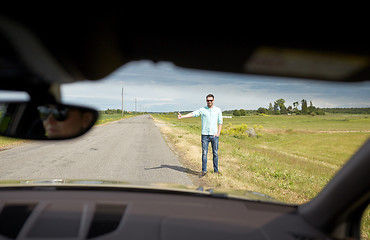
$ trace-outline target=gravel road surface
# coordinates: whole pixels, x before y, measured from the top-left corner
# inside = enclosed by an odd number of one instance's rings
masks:
[[[100,180],[112,180],[127,181],[131,183],[145,184],[150,182],[192,185],[192,181],[187,175],[186,170],[179,161],[177,155],[173,153],[165,142],[158,128],[149,115],[141,115],[141,116],[129,118],[104,125],[96,126],[89,132],[83,136],[72,140],[58,141],[34,141],[6,150],[0,151],[0,180],[27,179],[77,179]]]

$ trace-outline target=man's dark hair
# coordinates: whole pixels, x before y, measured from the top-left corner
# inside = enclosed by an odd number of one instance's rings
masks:
[[[213,94],[209,94],[206,96],[206,100],[208,97],[212,97],[214,100],[214,95]]]

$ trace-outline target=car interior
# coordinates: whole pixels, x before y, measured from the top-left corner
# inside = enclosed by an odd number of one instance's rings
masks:
[[[125,30],[126,22],[117,11],[98,12],[90,11],[83,18],[80,13],[69,12],[66,20],[64,12],[40,12],[37,18],[34,13],[1,10],[0,17],[0,89],[27,92],[30,100],[1,102],[0,107],[4,112],[0,125],[1,136],[38,140],[63,140],[83,135],[93,127],[98,118],[98,113],[95,109],[61,103],[60,88],[62,84],[81,81],[98,81],[129,62],[141,60],[149,60],[155,63],[166,61],[185,68],[244,74],[250,74],[308,79],[312,81],[343,82],[370,81],[370,44],[326,43],[311,42],[307,39],[291,40],[254,38],[250,36],[183,36],[160,34],[136,34]],[[361,218],[370,201],[370,139],[363,145],[314,199],[302,205],[287,204],[257,196],[251,200],[205,190],[192,191],[139,186],[87,185],[78,182],[70,184],[55,183],[19,185],[10,183],[0,185],[0,239],[295,239],[360,239]],[[89,113],[91,116],[83,130],[61,137],[45,138],[45,133],[40,131],[39,110],[62,118],[64,107],[72,108],[81,113]],[[53,108],[38,108],[42,105],[53,105]]]

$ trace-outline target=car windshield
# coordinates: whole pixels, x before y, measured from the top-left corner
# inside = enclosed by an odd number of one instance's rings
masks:
[[[266,76],[224,73],[180,68],[169,62],[138,61],[126,64],[101,81],[86,81],[61,85],[62,103],[81,105],[99,110],[99,119],[89,132],[78,138],[62,141],[40,141],[22,140],[0,137],[0,156],[2,163],[0,178],[4,183],[18,183],[22,184],[47,182],[60,183],[74,182],[79,184],[116,183],[212,190],[247,197],[247,191],[259,193],[285,203],[302,204],[312,199],[370,136],[370,82],[338,83]],[[217,125],[209,126],[207,115]],[[369,225],[368,210],[365,224]]]

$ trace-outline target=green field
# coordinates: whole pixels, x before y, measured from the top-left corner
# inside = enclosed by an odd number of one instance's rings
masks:
[[[245,189],[263,193],[285,202],[300,204],[308,201],[317,195],[333,176],[370,136],[370,115],[329,114],[320,116],[290,116],[286,115],[264,116],[253,115],[242,117],[225,118],[220,138],[219,161],[219,167],[223,176],[219,177],[209,174],[206,179],[208,186],[223,189]],[[194,118],[177,120],[177,113],[152,115],[158,120],[167,122],[172,127],[174,132],[168,136],[175,144],[181,141],[187,141],[188,146],[196,146],[201,155],[200,137],[201,123],[200,118]],[[244,132],[247,128],[255,128],[258,137],[252,138],[248,137]],[[189,165],[197,167],[193,171],[200,171],[201,164],[199,158],[185,160],[194,162]],[[369,229],[369,210],[365,217],[365,229]],[[208,165],[211,171],[211,155],[210,151]],[[368,238],[369,232],[365,230],[365,237]],[[187,149],[177,149],[186,153]],[[180,130],[182,136],[176,136]]]
[[[220,157],[225,157],[221,161],[227,166],[227,162],[230,157],[237,166],[231,166],[223,170],[240,179],[239,187],[245,183],[255,182],[264,193],[285,201],[300,203],[304,202],[315,196],[337,171],[358,149],[370,136],[370,115],[342,115],[332,114],[320,116],[289,116],[285,115],[275,116],[260,116],[254,115],[243,117],[225,118],[220,139]],[[200,135],[201,123],[199,118],[177,120],[176,114],[152,115],[166,121],[178,128],[182,128],[190,134]],[[295,197],[277,195],[275,191],[276,187],[289,190],[295,193]],[[256,138],[250,138],[243,132],[248,128],[255,128],[258,135]]]

